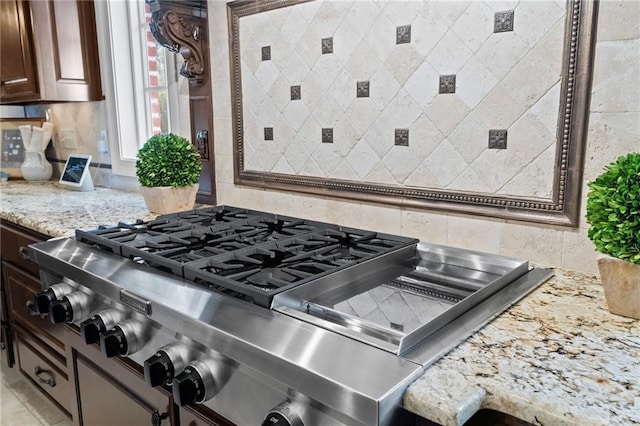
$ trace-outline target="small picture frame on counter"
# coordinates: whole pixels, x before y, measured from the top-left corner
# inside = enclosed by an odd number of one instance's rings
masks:
[[[43,117],[37,117],[33,118],[0,118],[0,141],[2,149],[0,153],[0,171],[7,175],[7,179],[23,179],[23,175],[21,166],[25,159],[25,148],[19,128],[19,126],[28,125],[37,127],[41,127],[46,118]]]

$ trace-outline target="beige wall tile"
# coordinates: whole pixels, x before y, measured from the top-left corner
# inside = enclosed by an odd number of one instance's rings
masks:
[[[400,209],[394,207],[380,206],[366,203],[363,203],[361,208],[362,212],[361,224],[357,226],[368,230],[379,231],[384,233],[399,234],[402,230],[402,213]]]
[[[402,211],[402,234],[411,237],[417,238],[423,241],[439,244],[448,244],[448,217],[443,214],[406,209]]]
[[[593,244],[588,238],[586,228],[582,229],[566,231],[563,232],[562,261],[560,267],[571,270],[575,270],[597,274],[598,269],[597,264],[597,253]]]
[[[517,223],[509,221],[503,225],[501,236],[501,241],[500,254],[527,259],[542,266],[560,266],[562,262],[563,234],[564,229],[560,227],[553,227],[534,224]]]
[[[595,64],[591,104],[591,111],[596,112],[617,112],[640,111],[640,38],[618,41],[607,41],[599,42],[596,47]]]
[[[455,215],[450,215],[448,221],[448,229],[447,244],[456,247],[487,252],[496,254],[500,253],[501,237],[503,222],[499,220],[488,220],[478,219]]]
[[[603,41],[621,40],[636,39],[640,38],[640,25],[637,24],[640,20],[640,3],[636,0],[623,0],[621,1],[609,0],[600,2],[599,6],[598,27],[598,40]]]

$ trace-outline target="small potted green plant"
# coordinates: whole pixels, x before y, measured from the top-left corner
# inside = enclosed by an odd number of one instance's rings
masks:
[[[141,192],[150,211],[161,214],[193,209],[198,188],[198,181],[202,171],[202,166],[199,153],[188,139],[170,133],[168,134],[155,135],[149,138],[137,154],[136,169],[136,175],[141,186]]]
[[[620,157],[614,162],[605,167],[604,172],[588,184],[590,190],[587,197],[586,214],[587,221],[590,225],[588,236],[594,243],[597,251],[603,254],[598,259],[598,265],[609,310],[613,313],[640,319],[640,153],[630,153]]]

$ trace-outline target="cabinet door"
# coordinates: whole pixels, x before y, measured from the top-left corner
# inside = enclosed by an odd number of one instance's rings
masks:
[[[35,68],[34,52],[28,4],[24,1],[8,0],[1,0],[0,5],[0,100],[4,102],[17,102],[23,100],[37,99],[39,96]]]
[[[72,406],[72,401],[74,400],[73,389],[68,379],[66,364],[66,360],[62,358],[57,354],[50,351],[48,346],[43,344],[32,336],[26,330],[19,327],[15,327],[16,349],[20,370],[31,379],[31,381],[67,412],[71,412]]]
[[[80,424],[87,426],[140,425],[147,425],[152,424],[152,418],[166,413],[169,417],[163,420],[160,424],[169,425],[171,421],[169,414],[171,405],[169,398],[154,389],[147,388],[144,393],[136,392],[134,384],[147,386],[145,383],[133,383],[133,381],[142,382],[137,376],[119,377],[132,383],[122,383],[92,362],[82,356],[78,356],[76,360],[77,384],[77,391],[79,398]]]
[[[65,1],[30,1],[36,54],[41,94],[43,100],[52,101],[93,101],[102,99],[97,43],[94,6],[93,1],[69,0]]]
[[[3,260],[9,262],[25,272],[27,272],[36,277],[39,277],[39,268],[37,264],[26,257],[25,250],[31,244],[41,242],[46,240],[47,236],[35,233],[24,228],[18,227],[7,222],[0,220],[0,245],[1,249],[0,253]]]
[[[190,407],[180,407],[179,412],[180,422],[180,426],[234,426],[234,424],[223,418],[205,406]]]
[[[48,318],[37,315],[31,315],[27,305],[33,304],[36,293],[40,291],[40,283],[32,276],[3,261],[2,266],[3,282],[4,282],[8,305],[8,312],[11,322],[17,322],[27,329],[37,337],[50,346],[50,348],[62,354],[66,353],[63,341],[63,327],[59,324],[53,324]]]

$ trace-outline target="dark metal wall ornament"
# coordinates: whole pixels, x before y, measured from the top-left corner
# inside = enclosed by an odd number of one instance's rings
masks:
[[[494,33],[503,32],[513,31],[514,19],[514,10],[508,10],[506,11],[496,12],[494,15]]]
[[[439,79],[439,94],[451,94],[455,93],[456,81],[456,75],[441,75]]]
[[[173,52],[181,54],[185,58],[179,74],[189,79],[190,83],[194,85],[200,85],[205,73],[203,56],[207,50],[207,44],[204,39],[207,33],[206,18],[189,13],[177,13],[172,2],[156,0],[147,0],[152,12],[150,29],[156,40],[164,47]]]
[[[505,219],[578,227],[580,218],[580,201],[588,123],[593,63],[595,47],[598,0],[567,0],[567,6],[561,84],[560,107],[558,113],[558,126],[555,163],[553,172],[554,176],[552,194],[548,200],[533,197],[500,195],[496,194],[377,184],[364,182],[248,170],[244,169],[244,142],[242,92],[240,65],[240,20],[244,16],[301,3],[295,0],[274,0],[261,2],[238,0],[228,4],[229,37],[232,78],[232,112],[234,127],[234,183],[268,189],[291,191],[362,201],[395,205],[399,207],[436,210]]]
[[[409,129],[395,129],[395,135],[394,144],[397,146],[408,146],[409,144]]]
[[[488,149],[507,149],[507,141],[508,131],[505,129],[490,129],[489,132]]]

